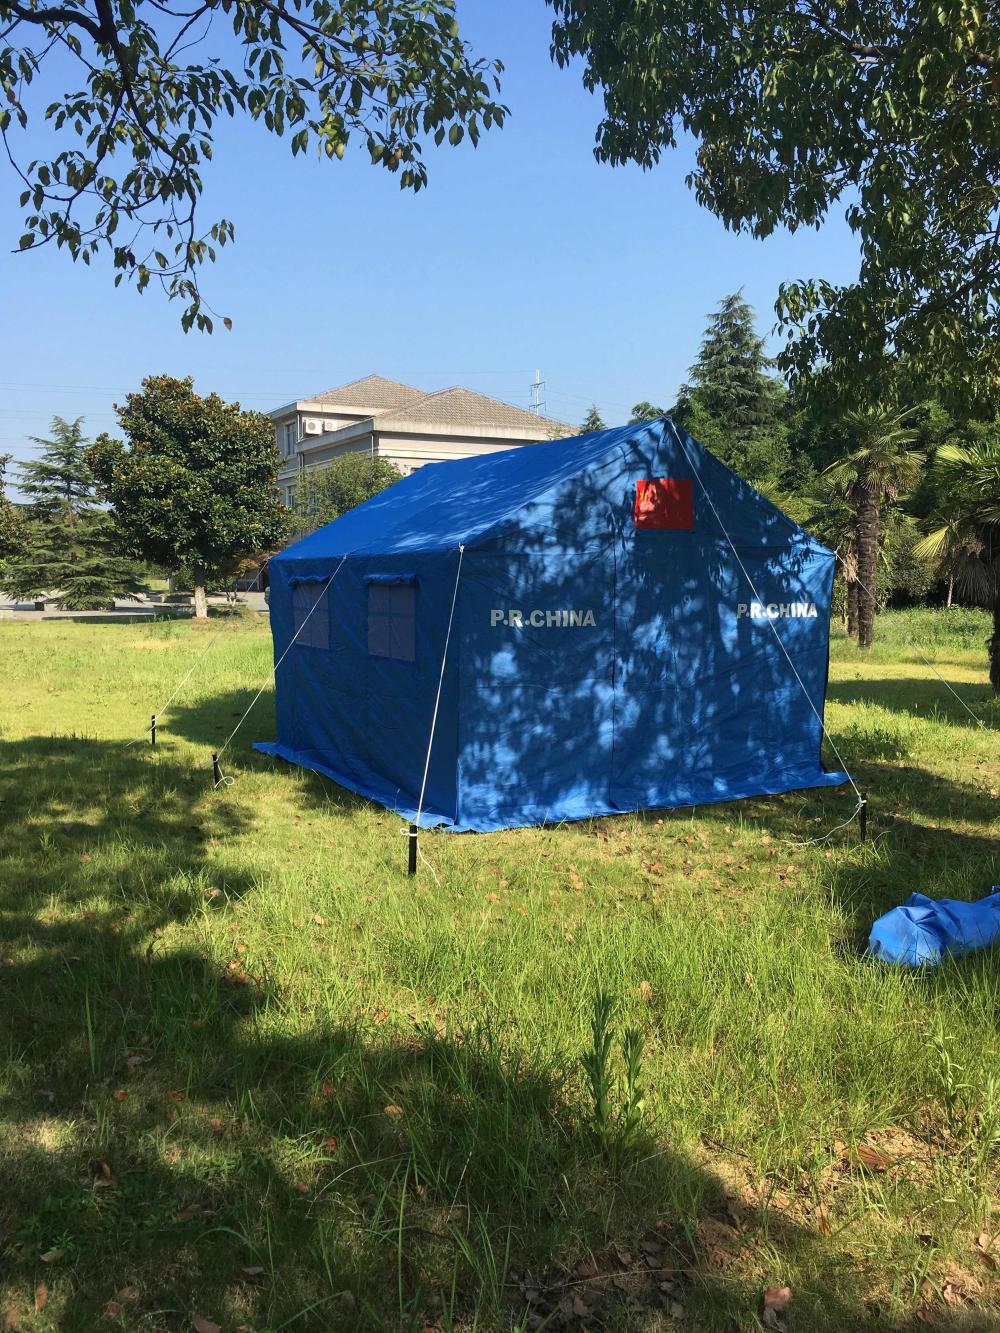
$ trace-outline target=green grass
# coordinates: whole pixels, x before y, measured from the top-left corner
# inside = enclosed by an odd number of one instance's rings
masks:
[[[997,727],[984,670],[985,617],[958,611],[885,614],[871,655],[834,641],[828,721],[838,746],[872,799],[872,840],[860,847],[855,825],[807,847],[852,812],[851,795],[832,791],[478,837],[431,834],[422,843],[437,873],[408,881],[398,819],[316,777],[252,755],[249,741],[273,734],[268,693],[223,760],[234,784],[212,792],[209,753],[229,732],[270,668],[270,638],[258,621],[229,623],[163,723],[155,752],[141,732],[210,633],[185,622],[127,626],[13,622],[0,626],[5,693],[0,722],[0,1327],[44,1330],[189,1330],[204,1318],[230,1330],[759,1329],[765,1287],[789,1286],[788,1330],[900,1329],[917,1317],[954,1330],[1000,1327],[1000,1284],[984,1248],[998,1232],[1000,958],[987,952],[918,976],[867,963],[862,952],[871,920],[914,890],[973,899],[999,880],[1000,750],[920,662],[916,640],[968,704]],[[599,993],[615,998],[610,1034],[591,1029]]]

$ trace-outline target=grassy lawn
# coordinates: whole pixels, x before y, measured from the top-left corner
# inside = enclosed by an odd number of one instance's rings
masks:
[[[834,643],[828,725],[872,803],[872,841],[860,847],[855,826],[808,846],[851,813],[851,793],[831,791],[487,836],[426,835],[423,846],[436,871],[408,881],[399,820],[320,779],[250,754],[249,741],[273,735],[268,692],[223,761],[234,783],[213,793],[209,760],[269,670],[270,636],[258,621],[229,623],[163,723],[158,747],[130,746],[211,633],[183,622],[128,626],[13,622],[0,626],[5,691],[0,726],[0,1328],[31,1330],[344,1330],[588,1329],[821,1330],[1000,1327],[1000,954],[980,954],[923,976],[889,970],[862,957],[870,921],[914,890],[973,899],[1000,881],[1000,745],[978,729],[908,645],[919,641],[960,695],[995,728],[1000,719],[985,682],[986,617],[960,611],[883,615],[880,644],[864,659],[843,639]],[[600,991],[616,1000],[607,1090],[597,1109],[583,1064]],[[764,1310],[764,1289],[788,1286],[788,1309]]]

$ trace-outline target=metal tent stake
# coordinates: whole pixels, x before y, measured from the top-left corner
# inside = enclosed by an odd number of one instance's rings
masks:
[[[222,776],[219,764],[219,758],[217,753],[212,753],[213,788],[218,788],[222,781]]]
[[[157,717],[155,713],[151,716],[151,726],[150,730],[151,744],[155,748],[156,741]]]
[[[412,877],[416,874],[417,868],[418,844],[418,826],[415,824],[410,824],[409,828],[408,843],[408,861],[407,874]]]
[[[859,821],[860,837],[862,843],[866,842],[867,838],[868,808],[868,799],[866,793],[861,793],[858,813]]]

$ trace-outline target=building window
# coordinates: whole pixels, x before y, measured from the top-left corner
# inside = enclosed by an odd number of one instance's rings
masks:
[[[329,608],[327,600],[328,582],[300,583],[293,586],[292,594],[294,631],[297,645],[312,648],[329,649]]]
[[[368,585],[368,649],[369,655],[411,662],[415,662],[416,587],[411,583],[391,583],[381,582]]]
[[[284,452],[286,456],[291,456],[295,451],[298,436],[297,421],[290,422],[284,425]]]

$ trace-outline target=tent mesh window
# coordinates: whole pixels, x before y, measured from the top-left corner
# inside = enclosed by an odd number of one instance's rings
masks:
[[[368,586],[368,655],[410,662],[415,662],[416,588],[410,583],[373,583]]]
[[[297,645],[328,650],[330,645],[329,626],[329,613],[325,604],[321,604],[327,590],[327,583],[300,583],[293,586],[292,596],[294,627]]]

